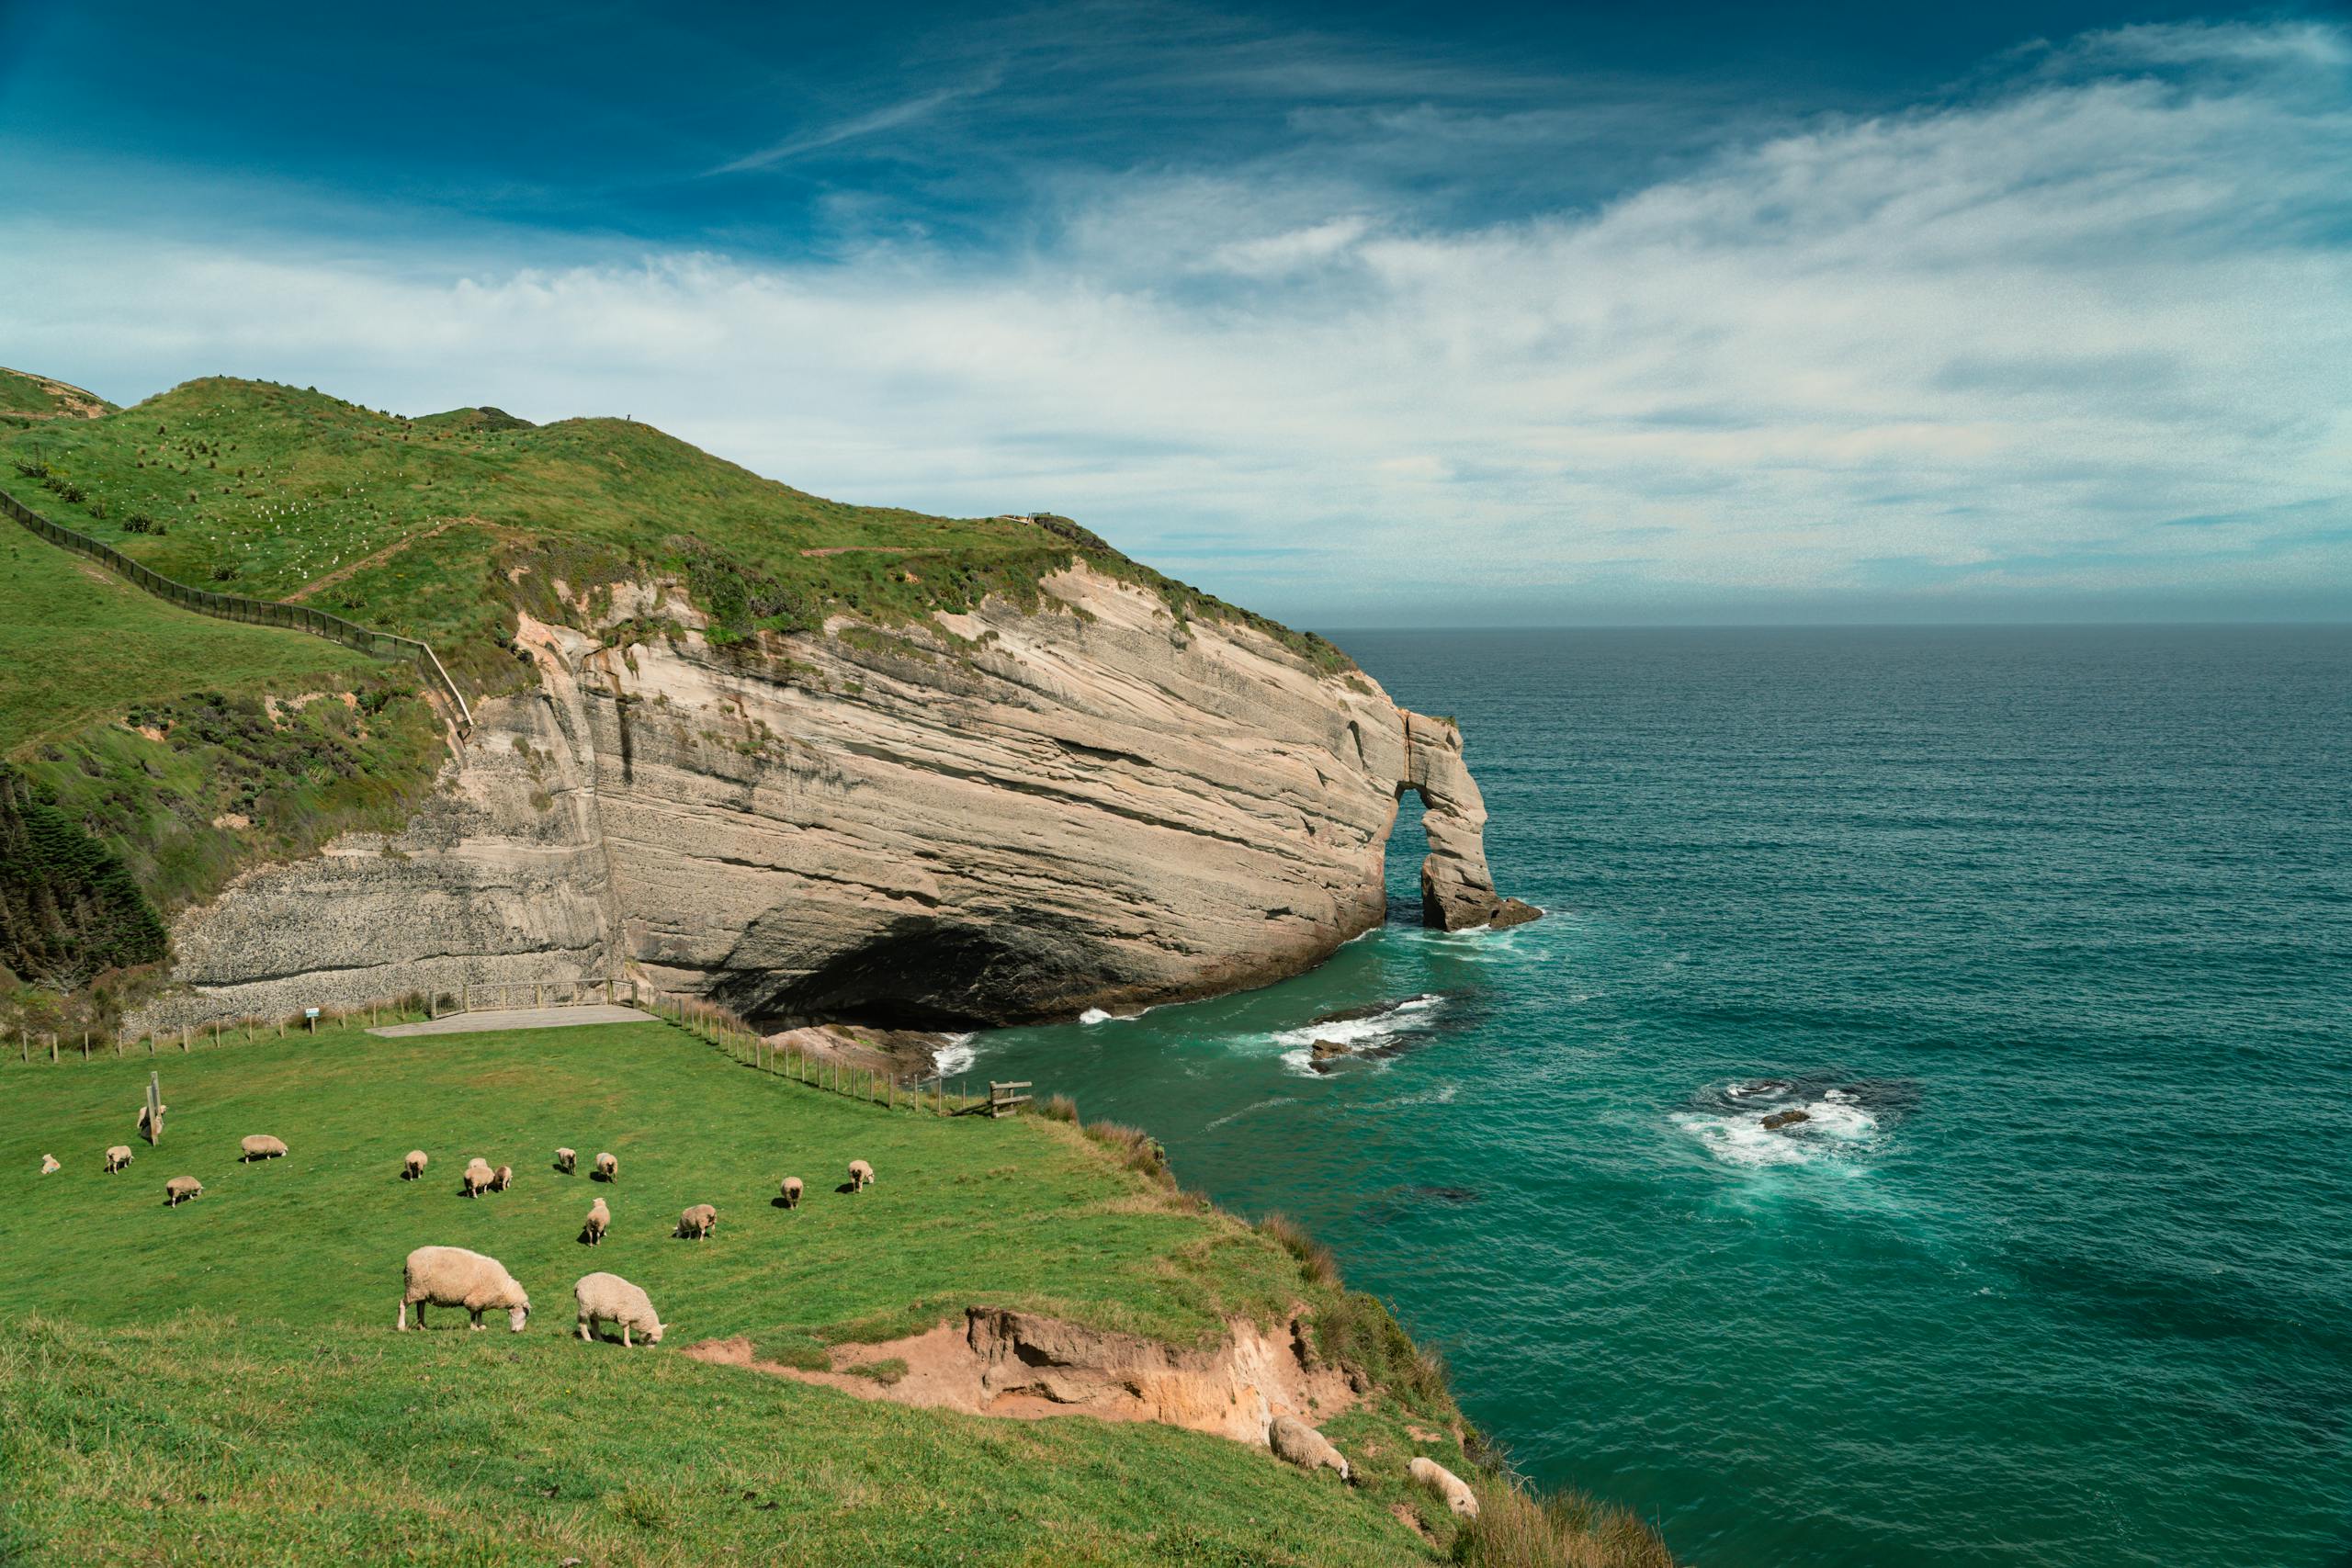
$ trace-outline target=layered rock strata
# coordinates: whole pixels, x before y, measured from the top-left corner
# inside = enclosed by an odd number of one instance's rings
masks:
[[[523,621],[517,642],[538,665],[538,690],[479,705],[474,733],[425,807],[399,836],[350,835],[310,861],[256,870],[176,924],[176,977],[194,989],[157,1004],[145,1023],[349,1002],[417,988],[624,974],[718,1000],[764,1024],[844,1018],[911,1029],[990,1024],[1212,994],[1294,974],[1385,917],[1385,843],[1406,789],[1427,803],[1423,903],[1430,921],[1452,929],[1514,919],[1527,908],[1497,897],[1482,852],[1485,808],[1453,724],[1401,710],[1360,671],[1327,672],[1248,626],[1177,621],[1155,593],[1075,566],[1048,581],[1034,612],[991,600],[975,613],[886,631],[849,622],[757,647],[715,648],[674,584],[621,591],[595,632]]]

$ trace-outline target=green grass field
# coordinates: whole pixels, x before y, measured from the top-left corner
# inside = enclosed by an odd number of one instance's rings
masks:
[[[1401,1475],[1415,1450],[1468,1468],[1451,1442],[1415,1445],[1405,1423],[1437,1428],[1450,1411],[1383,1394],[1326,1427],[1365,1472],[1361,1488],[1290,1470],[1259,1450],[1193,1432],[1075,1418],[1024,1424],[882,1404],[677,1353],[696,1339],[741,1334],[784,1359],[958,1315],[966,1303],[1014,1304],[1192,1345],[1234,1313],[1269,1320],[1296,1300],[1334,1308],[1340,1298],[1272,1239],[1139,1176],[1071,1127],[1030,1117],[998,1122],[888,1112],[750,1070],[665,1023],[384,1041],[356,1032],[154,1057],[172,1110],[158,1150],[131,1135],[150,1058],[0,1069],[0,1302],[13,1330],[0,1344],[0,1561],[587,1562],[1412,1562],[1435,1554],[1388,1506],[1411,1506],[1442,1540],[1452,1527]],[[448,1312],[426,1334],[392,1332],[404,1255],[429,1241],[498,1256],[533,1294],[528,1331],[470,1333]],[[596,1268],[643,1284],[672,1329],[659,1349],[630,1351],[572,1338],[571,1283]],[[516,1167],[514,1190],[468,1201],[457,1176],[471,1154]],[[610,1188],[550,1168],[558,1144],[621,1159]],[[707,1243],[671,1239],[681,1207],[715,1202],[722,1222]],[[237,1139],[265,1130],[287,1139],[288,1158],[241,1167]],[[575,1240],[594,1192],[615,1213],[601,1248]],[[873,1162],[878,1185],[853,1197],[833,1190],[851,1157]],[[169,1210],[163,1181],[185,1173],[204,1181],[201,1200]],[[769,1205],[784,1173],[809,1183],[800,1211]],[[128,1172],[102,1175],[102,1150],[121,1142],[140,1151]],[[434,1156],[425,1180],[396,1179],[411,1145]]]
[[[180,609],[0,517],[0,759],[23,757],[46,741],[66,738],[95,720],[120,716],[136,705],[209,689],[225,692],[277,691],[288,695],[328,686],[339,690],[382,671],[381,661],[315,636],[219,620]]]

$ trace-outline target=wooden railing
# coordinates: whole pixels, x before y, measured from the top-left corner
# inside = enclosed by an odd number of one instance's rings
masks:
[[[359,625],[303,604],[261,600],[197,589],[163,576],[104,542],[58,525],[0,490],[0,510],[47,540],[101,562],[146,592],[187,608],[220,618],[307,632],[334,640],[379,658],[409,658],[453,703],[462,730],[471,730],[470,707],[430,647],[422,641]]]

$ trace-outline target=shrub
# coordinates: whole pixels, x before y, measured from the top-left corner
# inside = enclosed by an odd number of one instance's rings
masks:
[[[1464,1525],[1453,1539],[1453,1561],[1478,1568],[1673,1568],[1671,1556],[1655,1532],[1632,1514],[1572,1490],[1536,1499],[1507,1475],[1474,1479],[1480,1506],[1479,1517]]]
[[[1067,1095],[1056,1094],[1049,1098],[1042,1106],[1040,1113],[1047,1119],[1069,1123],[1075,1125],[1078,1122],[1078,1111],[1075,1100]]]
[[[1086,1135],[1115,1152],[1125,1166],[1171,1188],[1176,1179],[1167,1164],[1164,1146],[1140,1129],[1126,1124],[1100,1121],[1082,1128]]]
[[[1313,1325],[1314,1347],[1321,1359],[1348,1371],[1352,1381],[1386,1387],[1408,1404],[1429,1413],[1450,1412],[1451,1397],[1442,1359],[1415,1344],[1375,1295],[1348,1291],[1316,1313]]]
[[[1332,1254],[1293,1220],[1279,1213],[1271,1213],[1255,1227],[1263,1235],[1276,1242],[1300,1264],[1303,1273],[1310,1283],[1322,1286],[1338,1286],[1340,1275]]]

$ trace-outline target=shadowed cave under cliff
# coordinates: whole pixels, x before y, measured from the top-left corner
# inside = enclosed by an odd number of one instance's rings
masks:
[[[1118,987],[1123,978],[1112,955],[1066,915],[1022,908],[988,923],[933,915],[901,916],[876,937],[800,976],[737,972],[716,977],[709,997],[764,1030],[820,1022],[851,1022],[876,1028],[954,1032],[1025,1022],[1077,1010],[1077,1001]],[[1417,786],[1399,784],[1397,811],[1385,846],[1383,874],[1387,925],[1436,924],[1419,884],[1419,871],[1430,851],[1424,818],[1428,807]]]

